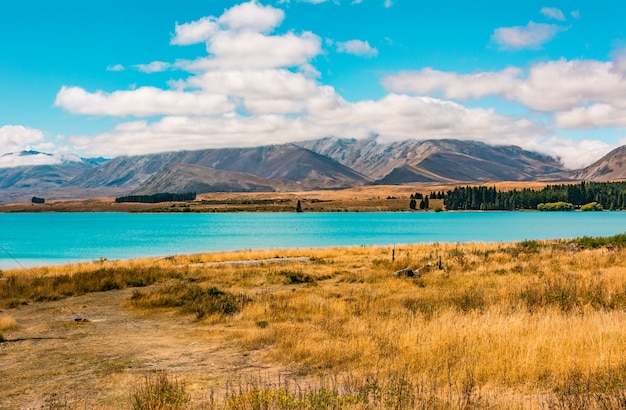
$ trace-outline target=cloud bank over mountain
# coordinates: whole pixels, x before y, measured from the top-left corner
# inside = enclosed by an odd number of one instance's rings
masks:
[[[345,97],[343,91],[326,83],[319,68],[321,60],[348,59],[367,61],[383,58],[391,51],[359,31],[352,36],[330,38],[327,33],[285,26],[295,2],[283,1],[272,5],[253,0],[224,9],[223,13],[204,16],[190,21],[173,23],[169,45],[181,57],[168,60],[156,54],[154,60],[125,65],[112,61],[106,68],[110,75],[132,71],[148,76],[176,72],[170,80],[160,86],[134,84],[126,89],[95,89],[86,84],[64,84],[59,88],[53,104],[68,115],[112,119],[109,130],[92,133],[74,133],[63,140],[63,147],[51,144],[49,152],[69,149],[87,156],[112,156],[225,147],[246,147],[302,141],[332,136],[360,139],[376,135],[383,141],[441,139],[475,140],[493,144],[511,144],[559,157],[569,169],[587,165],[607,152],[615,145],[588,135],[571,139],[568,132],[599,129],[626,129],[626,53],[620,48],[606,61],[591,59],[530,59],[528,64],[512,64],[500,70],[480,69],[458,71],[428,66],[417,69],[391,69],[379,74],[380,95],[358,99]],[[535,12],[534,20],[513,25],[491,27],[491,36],[484,36],[484,48],[495,47],[499,53],[512,54],[540,50],[568,34],[582,17],[579,10],[564,11],[558,8],[545,6]],[[25,127],[6,126],[0,129],[0,139],[6,152],[23,150],[44,143],[44,132]],[[363,1],[342,2],[308,1],[308,7],[363,7]],[[188,58],[188,50],[199,45],[204,49],[194,58]],[[379,4],[381,13],[398,7],[387,1]],[[501,109],[504,103],[516,107],[510,110]],[[385,39],[391,48],[395,41]]]

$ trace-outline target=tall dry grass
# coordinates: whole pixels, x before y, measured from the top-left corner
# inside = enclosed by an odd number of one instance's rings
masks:
[[[214,408],[309,408],[311,401],[320,400],[334,408],[385,408],[432,408],[623,408],[626,383],[626,252],[621,243],[603,242],[597,246],[581,241],[523,242],[516,244],[432,244],[391,247],[365,247],[294,250],[251,251],[174,257],[140,262],[99,262],[70,275],[114,280],[122,284],[138,272],[157,272],[150,288],[136,292],[128,306],[144,309],[178,309],[183,314],[196,312],[196,319],[224,325],[223,344],[240,346],[243,352],[255,351],[265,363],[292,367],[301,383],[299,390],[278,388],[272,383],[249,385],[226,397]],[[311,262],[268,263],[246,265],[210,264],[232,260],[259,260],[307,255]],[[420,277],[398,278],[391,273],[406,267],[420,270]],[[277,407],[272,400],[298,402],[304,407]],[[194,306],[210,306],[198,314]],[[311,380],[328,380],[317,386]],[[330,382],[342,377],[347,383]],[[32,291],[22,286],[25,295]]]

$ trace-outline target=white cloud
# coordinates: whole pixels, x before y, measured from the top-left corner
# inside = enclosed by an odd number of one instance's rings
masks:
[[[600,103],[587,106],[577,107],[570,110],[556,113],[556,123],[559,128],[572,129],[592,129],[600,126],[604,127],[619,128],[626,128],[626,108],[620,108],[604,103]]]
[[[522,70],[513,67],[497,72],[485,72],[473,74],[460,74],[435,70],[428,68],[414,72],[405,72],[383,78],[383,84],[387,90],[394,92],[405,92],[417,94],[428,94],[441,92],[444,98],[460,100],[477,99],[489,95],[508,95],[511,91],[520,81]]]
[[[626,109],[626,80],[621,61],[622,53],[617,52],[614,57],[614,61],[606,62],[591,60],[561,60],[538,63],[530,67],[527,73],[517,68],[510,68],[497,72],[487,72],[472,74],[460,74],[427,69],[390,76],[382,80],[384,85],[389,91],[428,95],[440,93],[443,97],[462,101],[470,99],[477,99],[491,95],[499,96],[514,102],[518,102],[532,110],[550,113],[554,113],[558,127],[581,129],[600,127],[623,127],[622,115]]]
[[[284,11],[252,1],[226,10],[221,16],[208,16],[193,22],[177,25],[171,45],[205,43],[207,54],[192,60],[180,60],[170,63],[157,61],[134,67],[149,73],[173,68],[186,71],[189,76],[171,82],[169,90],[152,87],[107,92],[100,90],[91,92],[79,87],[62,87],[54,104],[72,113],[97,116],[138,117],[136,121],[126,121],[106,132],[93,136],[75,136],[68,139],[87,155],[139,154],[172,150],[263,145],[332,136],[361,138],[375,133],[389,139],[419,138],[450,138],[483,141],[494,144],[513,144],[546,152],[546,144],[560,148],[549,152],[562,155],[567,164],[575,163],[575,148],[585,145],[554,137],[553,124],[578,127],[595,122],[617,121],[614,113],[600,113],[592,104],[609,104],[614,108],[623,93],[623,76],[616,63],[587,61],[559,61],[536,64],[527,70],[511,67],[500,71],[459,74],[428,69],[389,76],[382,82],[390,93],[381,99],[347,102],[332,88],[317,81],[320,75],[313,65],[315,58],[322,54],[322,39],[313,33],[288,31],[278,35],[272,31],[284,20]],[[458,102],[492,95],[521,103],[533,110],[559,113],[547,126],[541,121],[497,114],[494,110],[465,107]],[[544,25],[531,23],[517,31],[517,37],[506,31],[496,32],[508,41],[509,47],[528,47],[542,43],[550,39],[530,32],[545,30]],[[337,51],[372,57],[378,52],[367,41],[351,40],[344,42],[327,42],[325,48],[336,47]],[[575,124],[566,113],[581,106],[590,108],[586,122]]]
[[[341,53],[353,54],[358,56],[373,57],[378,55],[378,50],[370,46],[369,42],[360,40],[351,40],[344,42],[336,42],[337,51]]]
[[[192,88],[200,88],[206,93],[235,97],[242,100],[241,108],[245,109],[254,114],[285,113],[300,113],[304,108],[306,100],[317,92],[318,85],[315,81],[308,79],[303,73],[295,73],[282,69],[265,69],[263,70],[243,70],[209,71],[199,76],[191,78],[182,86]]]
[[[525,105],[535,110],[544,111],[560,111],[597,102],[621,106],[626,106],[626,77],[615,70],[614,62],[603,62],[592,60],[559,60],[543,63],[539,63],[532,66],[526,80],[514,91],[516,99]]]
[[[113,64],[115,65],[110,65],[106,67],[107,72],[108,71],[117,72],[124,71],[125,69],[125,67],[123,65],[119,64]]]
[[[540,23],[535,23],[531,21],[525,26],[503,27],[495,29],[491,39],[503,49],[525,49],[523,48],[535,49],[539,48],[545,43],[550,41],[560,32],[566,29],[557,25]]]
[[[207,41],[214,34],[219,31],[219,25],[214,17],[206,17],[196,21],[183,24],[176,24],[174,37],[171,39],[170,44],[175,45],[188,45],[200,43]]]
[[[232,111],[234,107],[225,96],[193,92],[167,91],[152,87],[143,87],[133,90],[108,93],[101,91],[90,93],[79,87],[63,87],[56,96],[55,105],[75,114],[82,114],[102,116],[146,116],[169,115],[212,115]]]
[[[540,11],[541,13],[549,19],[554,19],[560,21],[565,21],[566,19],[562,11],[559,9],[551,7],[543,7]]]
[[[135,154],[180,149],[181,145],[189,149],[197,149],[209,147],[251,146],[317,138],[332,135],[360,138],[376,133],[391,139],[420,138],[453,138],[471,140],[479,139],[490,143],[499,144],[505,141],[522,145],[545,134],[545,129],[529,121],[498,115],[489,110],[479,109],[468,109],[458,104],[431,98],[392,94],[376,101],[346,102],[329,87],[319,87],[314,95],[305,101],[303,115],[291,116],[269,114],[246,116],[234,114],[206,117],[171,116],[152,123],[141,121],[124,123],[109,132],[93,137],[72,138],[72,142],[89,154],[106,155]]]
[[[383,4],[385,8],[389,8],[393,6],[393,1],[391,0],[385,0]]]
[[[17,154],[10,154],[0,155],[0,168],[8,168],[22,166],[53,165],[58,164],[63,162],[63,158],[59,156],[42,153],[38,153],[34,154],[23,155]]]
[[[570,14],[573,18],[578,19],[580,19],[580,11],[578,10],[573,10]]]
[[[296,67],[306,63],[321,52],[321,39],[312,33],[306,31],[300,35],[289,33],[279,36],[269,36],[253,32],[234,33],[230,32],[219,32],[207,44],[207,50],[211,56],[188,62],[179,62],[179,67],[192,71],[203,71],[224,68],[263,68]]]
[[[56,147],[53,145],[44,141],[45,136],[43,132],[39,130],[19,125],[5,125],[0,128],[0,168],[28,165],[47,165],[56,164],[62,162],[63,157],[59,155],[53,155],[42,153],[30,153],[22,155],[22,151],[51,151]]]
[[[0,155],[7,153],[32,149],[32,144],[39,143],[44,140],[44,133],[39,130],[18,125],[6,125],[1,127],[0,128],[0,146],[1,147]]]
[[[170,63],[159,61],[155,61],[148,64],[138,64],[133,66],[136,70],[146,73],[151,73],[167,71],[173,67]]]
[[[569,169],[579,169],[589,165],[611,151],[614,147],[602,141],[585,139],[581,141],[555,136],[542,138],[531,140],[522,146],[527,149],[545,153],[561,160],[564,166]]]
[[[281,24],[284,18],[284,12],[280,9],[274,8],[270,6],[262,6],[255,0],[235,6],[228,10],[218,19],[218,23],[226,27],[231,30],[238,30],[253,31],[261,33],[271,32],[275,28]]]
[[[176,24],[174,37],[171,40],[170,44],[177,45],[186,45],[195,44],[208,41],[214,36],[223,31],[250,31],[260,33],[270,32],[275,28],[280,25],[285,16],[282,10],[268,6],[263,6],[254,0],[247,3],[237,5],[225,11],[221,17],[217,18],[213,16],[205,17],[199,20],[193,22],[181,24]]]

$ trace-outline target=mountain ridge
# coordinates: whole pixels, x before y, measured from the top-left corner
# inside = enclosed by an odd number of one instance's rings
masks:
[[[620,147],[597,162],[581,170],[569,171],[555,158],[515,146],[495,146],[476,141],[448,140],[408,140],[385,143],[374,137],[360,140],[328,137],[318,140],[245,148],[228,148],[170,152],[132,156],[121,156],[109,160],[97,159],[83,159],[56,164],[0,168],[0,202],[29,200],[33,196],[59,198],[66,198],[72,194],[75,198],[161,192],[193,191],[198,192],[271,192],[322,189],[337,189],[375,184],[406,184],[435,183],[458,184],[495,181],[558,181],[626,178],[626,147]]]

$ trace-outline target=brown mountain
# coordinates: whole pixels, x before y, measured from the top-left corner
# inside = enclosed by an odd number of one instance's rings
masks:
[[[573,171],[571,175],[573,179],[589,181],[595,181],[602,182],[620,180],[626,179],[626,146],[622,146],[610,152],[602,158],[589,166],[581,170]]]
[[[50,199],[83,198],[101,196],[118,196],[133,193],[149,194],[159,192],[272,191],[344,188],[375,183],[384,184],[432,183],[459,183],[489,181],[515,181],[577,178],[588,180],[624,178],[622,160],[624,149],[614,151],[614,158],[609,154],[604,165],[595,164],[577,173],[566,172],[560,163],[554,158],[514,146],[493,146],[473,141],[447,140],[411,140],[383,143],[374,138],[360,140],[332,138],[296,143],[247,148],[212,149],[117,157],[106,161],[100,159],[78,163],[66,163],[53,166],[37,166],[0,169],[0,202],[28,201],[33,195]]]
[[[322,188],[340,188],[366,184],[370,181],[358,173],[329,158],[293,144],[284,144],[250,148],[214,149],[174,152],[127,157],[120,157],[113,159],[97,168],[88,171],[71,181],[71,185],[87,188],[100,186],[107,187],[125,187],[130,191],[134,190],[145,192],[150,189],[145,185],[150,180],[152,185],[165,189],[167,185],[167,178],[172,178],[172,187],[180,185],[182,167],[166,169],[169,164],[197,165],[205,168],[202,173],[196,172],[194,177],[199,185],[204,187],[201,192],[215,191],[217,187],[210,185],[223,178],[232,180],[232,175],[218,174],[208,169],[240,173],[255,176],[267,181],[251,183],[250,187],[257,185],[261,186],[269,184],[268,190],[282,189],[286,182],[298,183],[305,189]],[[159,179],[158,185],[150,178],[157,174]],[[200,174],[206,177],[203,182]]]
[[[170,163],[151,177],[137,189],[130,194],[137,195],[147,195],[162,192],[258,192],[291,191],[303,189],[298,183],[272,179],[264,179],[247,173],[219,170],[212,168],[188,164]]]
[[[454,140],[406,140],[386,144],[380,143],[374,138],[359,140],[324,138],[326,139],[305,142],[300,145],[318,153],[328,156],[382,184],[396,184],[418,182],[445,182],[498,181],[507,180],[514,181],[531,180],[538,177],[545,178],[561,179],[566,177],[565,168],[555,159],[546,155],[524,150],[516,146],[494,146],[479,142]]]

